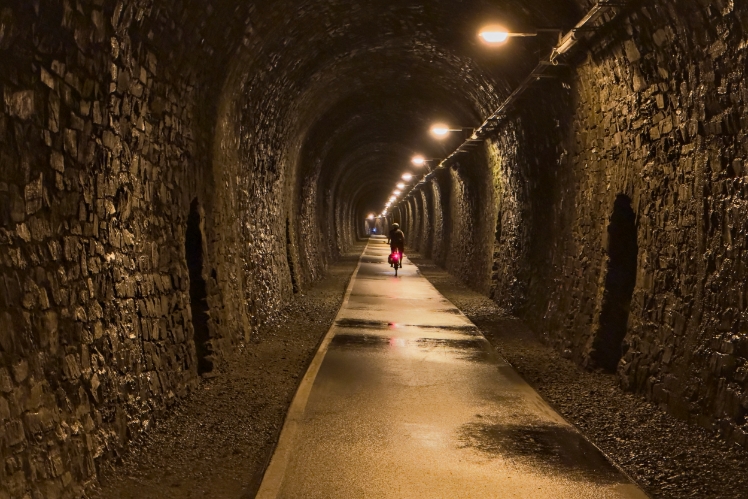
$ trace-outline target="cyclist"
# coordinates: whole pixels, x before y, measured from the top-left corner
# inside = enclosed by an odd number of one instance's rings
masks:
[[[399,257],[397,261],[395,261],[395,265],[399,264],[399,267],[402,268],[402,255],[404,251],[405,241],[405,234],[401,231],[398,223],[393,223],[391,230],[389,234],[389,243],[391,247],[391,253],[399,252]]]

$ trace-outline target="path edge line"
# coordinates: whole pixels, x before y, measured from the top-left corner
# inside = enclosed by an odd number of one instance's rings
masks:
[[[330,344],[337,328],[336,324],[343,310],[347,305],[364,256],[371,240],[366,244],[348,284],[343,300],[330,328],[323,339],[316,353],[298,387],[290,406],[283,425],[275,451],[265,472],[255,499],[275,499],[280,492],[293,444],[306,408],[310,393]]]

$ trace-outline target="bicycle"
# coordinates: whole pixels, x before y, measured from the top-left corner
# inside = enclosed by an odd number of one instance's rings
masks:
[[[403,252],[395,250],[389,257],[389,262],[395,269],[395,276],[397,277],[399,268],[402,268],[402,264]]]

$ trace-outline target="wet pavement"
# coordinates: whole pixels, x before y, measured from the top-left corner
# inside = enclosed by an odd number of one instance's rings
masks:
[[[398,278],[387,263],[388,246],[383,238],[373,238],[368,244],[335,323],[325,339],[304,378],[289,411],[278,446],[256,497],[261,498],[347,499],[362,498],[647,498],[644,494],[597,449],[547,405],[490,346],[478,329],[428,282],[406,258]]]

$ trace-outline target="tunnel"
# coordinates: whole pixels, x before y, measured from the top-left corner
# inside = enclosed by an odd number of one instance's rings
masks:
[[[96,497],[127,497],[113,490],[120,463],[142,460],[178,414],[211,412],[198,402],[257,374],[246,386],[272,394],[279,410],[246,397],[242,432],[261,431],[262,453],[236,482],[245,495],[214,492],[213,497],[253,497],[270,460],[291,400],[342,305],[347,280],[333,293],[325,283],[355,275],[356,265],[393,270],[369,248],[382,246],[396,222],[405,234],[408,263],[401,280],[428,278],[471,320],[494,347],[545,400],[652,497],[746,497],[748,493],[748,268],[748,4],[740,0],[144,0],[0,0],[0,499]],[[553,453],[544,429],[521,434],[475,423],[460,434],[463,441],[517,439]],[[339,300],[323,321],[305,303],[323,291]],[[281,338],[285,318],[295,313],[309,324]],[[283,383],[270,379],[259,357],[272,354]],[[628,428],[645,427],[660,440],[635,440]],[[211,426],[193,416],[197,430],[180,435],[191,440]],[[154,491],[149,497],[196,497],[176,486],[169,496]],[[565,385],[549,385],[561,372],[570,373]],[[499,28],[503,44],[484,35]]]

